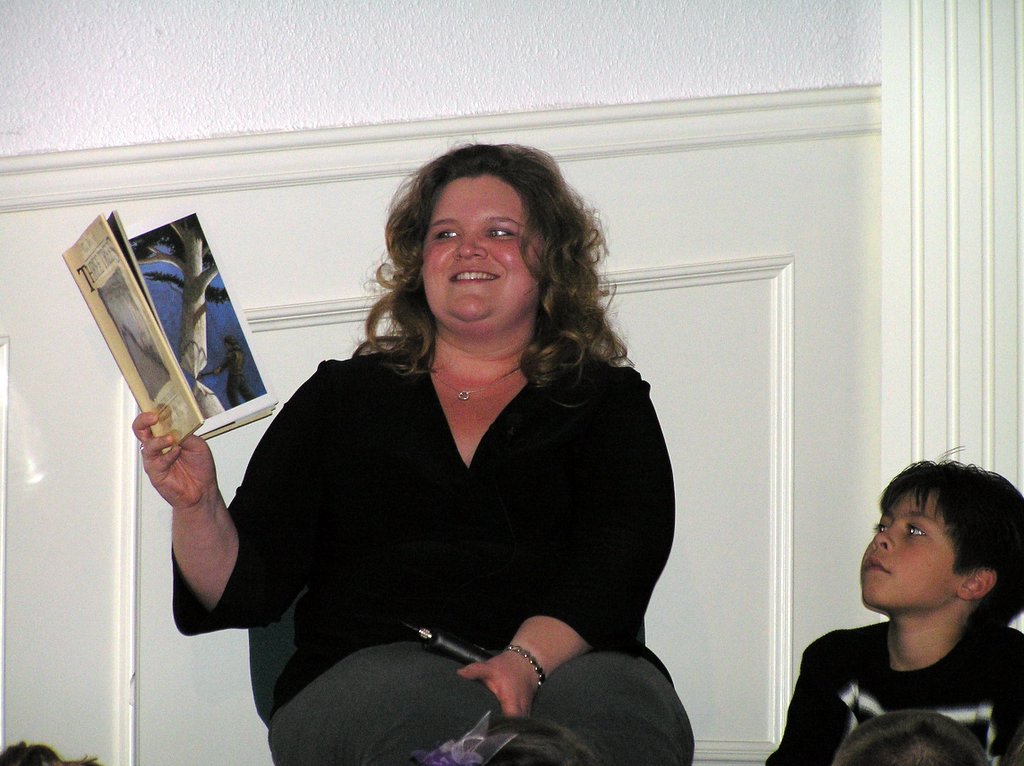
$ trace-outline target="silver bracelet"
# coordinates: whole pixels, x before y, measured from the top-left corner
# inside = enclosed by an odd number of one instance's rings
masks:
[[[523,647],[513,644],[509,644],[505,650],[513,652],[521,656],[528,661],[537,675],[538,679],[537,685],[540,686],[546,681],[546,674],[534,655]]]

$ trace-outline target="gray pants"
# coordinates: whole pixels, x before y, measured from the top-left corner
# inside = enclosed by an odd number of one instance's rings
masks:
[[[365,649],[348,657],[323,674],[273,716],[269,737],[275,766],[406,766],[414,750],[429,750],[468,731],[486,711],[501,712],[496,699],[483,684],[457,677],[458,662],[426,652],[416,643],[404,642]],[[693,735],[685,710],[668,680],[646,660],[614,652],[592,652],[569,662],[554,671],[535,697],[532,716],[565,725],[587,740],[608,766],[690,766],[693,755]]]

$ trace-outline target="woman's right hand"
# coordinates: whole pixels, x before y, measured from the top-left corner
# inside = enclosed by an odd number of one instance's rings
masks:
[[[133,431],[142,446],[142,456],[144,469],[151,483],[161,496],[176,510],[194,507],[219,497],[214,460],[206,441],[199,437],[190,436],[175,445],[172,435],[154,436],[151,429],[158,419],[155,412],[144,412],[135,419],[132,425]]]
[[[148,412],[138,416],[133,423],[133,431],[141,443],[144,468],[152,484],[173,509],[172,542],[175,558],[188,585],[200,603],[208,610],[213,609],[220,600],[237,559],[239,544],[237,531],[218,488],[214,461],[208,445],[202,438],[191,436],[175,445],[172,436],[154,436],[151,429],[158,419],[156,413]]]

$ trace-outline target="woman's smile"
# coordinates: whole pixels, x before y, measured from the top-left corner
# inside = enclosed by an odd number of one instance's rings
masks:
[[[503,345],[514,338],[523,345],[532,337],[538,302],[538,283],[523,257],[530,257],[531,248],[524,241],[526,230],[522,201],[515,189],[497,177],[485,175],[456,179],[445,186],[435,206],[423,245],[423,282],[427,300],[441,336],[499,340]]]

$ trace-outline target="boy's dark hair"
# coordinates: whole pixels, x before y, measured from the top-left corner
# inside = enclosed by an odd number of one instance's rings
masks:
[[[955,553],[954,571],[962,575],[981,568],[993,569],[997,576],[996,584],[971,615],[970,627],[987,624],[1005,625],[1024,608],[1024,497],[1007,479],[996,473],[954,461],[923,461],[908,466],[892,480],[882,494],[880,508],[886,514],[908,493],[922,506],[932,496],[951,537]]]
[[[936,712],[927,710],[903,710],[883,714],[871,719],[854,729],[842,743],[835,756],[832,766],[987,766],[988,759],[979,741],[961,724]]]

